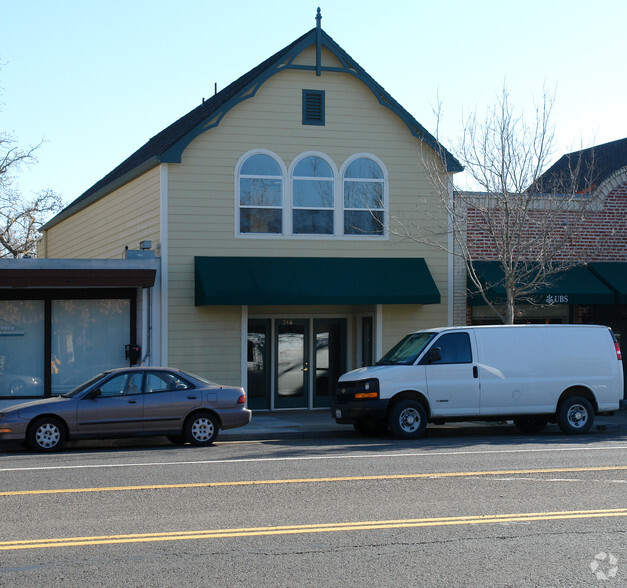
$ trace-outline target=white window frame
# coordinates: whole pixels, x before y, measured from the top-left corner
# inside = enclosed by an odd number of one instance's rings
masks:
[[[389,215],[389,187],[387,167],[379,157],[370,153],[363,152],[352,154],[344,161],[339,169],[331,157],[320,151],[306,151],[298,154],[291,162],[288,169],[282,158],[270,150],[259,148],[248,151],[241,156],[235,165],[234,178],[235,237],[246,239],[276,239],[327,240],[371,240],[380,241],[389,239],[388,223]],[[241,233],[240,178],[240,170],[244,162],[250,157],[257,154],[269,155],[280,167],[282,174],[283,186],[282,231],[278,233]],[[293,201],[293,171],[301,160],[311,156],[321,158],[332,168],[334,189],[333,233],[317,234],[293,233],[293,214],[294,210]],[[381,234],[344,234],[344,176],[346,168],[354,161],[361,158],[370,159],[378,165],[383,175],[383,180],[371,180],[383,183],[383,230]],[[369,181],[367,179],[357,181]]]
[[[339,209],[341,209],[341,223],[340,230],[345,238],[377,239],[377,240],[389,238],[388,222],[389,216],[389,189],[387,169],[381,159],[370,153],[356,153],[347,158],[340,169],[340,176],[341,180],[340,184],[341,196]],[[363,178],[362,179],[352,178],[347,181],[353,181],[379,183],[383,183],[383,205],[382,209],[383,215],[383,229],[381,234],[373,235],[354,235],[344,234],[344,215],[346,210],[344,206],[344,188],[346,180],[345,175],[347,167],[357,159],[369,159],[378,165],[383,175],[383,180]],[[366,207],[363,211],[370,211]],[[347,209],[350,210],[361,210],[359,209]]]
[[[265,149],[254,149],[243,154],[236,163],[234,179],[235,189],[235,224],[236,236],[245,237],[282,237],[286,235],[285,217],[286,201],[286,181],[287,171],[282,158],[272,151]],[[281,232],[277,233],[243,233],[241,230],[241,210],[249,208],[255,208],[247,206],[242,207],[240,203],[240,170],[244,163],[251,157],[259,154],[266,155],[272,158],[279,166],[281,171],[282,189],[282,204],[281,209],[282,213]],[[269,178],[277,178],[280,176],[266,176]],[[266,207],[277,209],[280,207]]]
[[[289,235],[295,238],[312,238],[333,239],[337,234],[338,230],[337,221],[338,193],[337,187],[338,181],[338,170],[333,160],[322,152],[308,151],[300,154],[292,160],[288,171],[289,183],[289,194],[287,204],[289,208]],[[295,209],[293,199],[293,183],[295,179],[305,179],[318,180],[322,178],[310,178],[298,176],[295,178],[293,174],[296,167],[301,161],[308,157],[318,157],[327,163],[330,167],[333,175],[331,179],[333,183],[333,229],[332,233],[316,234],[299,233],[293,234],[293,214]],[[304,210],[307,208],[299,207],[295,210]],[[324,210],[317,208],[315,210]]]

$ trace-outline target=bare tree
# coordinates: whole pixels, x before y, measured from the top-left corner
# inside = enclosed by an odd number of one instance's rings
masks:
[[[51,190],[43,190],[30,199],[24,199],[20,191],[13,187],[16,173],[25,165],[36,163],[35,153],[41,144],[23,150],[17,146],[13,137],[7,133],[0,133],[0,258],[15,258],[27,256],[35,256],[39,228],[53,215],[59,212],[63,207],[62,198]]]
[[[457,154],[473,187],[472,191],[454,186],[452,174],[442,173],[443,156],[436,165],[430,160],[424,160],[425,167],[447,213],[449,224],[438,233],[427,234],[418,227],[409,225],[402,219],[397,219],[395,231],[403,236],[444,249],[463,260],[472,287],[471,292],[482,296],[503,323],[513,324],[517,303],[532,301],[534,294],[568,268],[586,262],[587,252],[579,248],[576,256],[571,253],[590,211],[599,208],[592,189],[592,168],[579,160],[573,161],[569,171],[558,178],[554,176],[543,185],[543,173],[552,154],[554,142],[554,130],[550,122],[554,98],[545,91],[535,109],[534,117],[528,122],[521,114],[517,116],[505,87],[495,103],[480,120],[475,112],[465,120]],[[502,278],[496,283],[489,284],[479,275],[475,263],[478,259],[499,262]],[[496,304],[490,295],[495,287],[505,288],[505,304]],[[448,240],[441,238],[445,233],[451,236]],[[439,118],[441,104],[435,111]]]

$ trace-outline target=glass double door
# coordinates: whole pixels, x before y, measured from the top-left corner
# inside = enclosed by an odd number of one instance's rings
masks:
[[[336,380],[346,369],[346,319],[335,318],[295,319],[250,319],[248,325],[248,390],[249,406],[254,409],[313,408],[330,406],[335,393]]]

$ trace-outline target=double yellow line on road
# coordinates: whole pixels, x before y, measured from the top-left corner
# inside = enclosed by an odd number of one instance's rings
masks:
[[[405,474],[354,476],[343,476],[335,477],[237,481],[219,482],[164,484],[100,487],[96,487],[61,489],[48,489],[9,491],[0,491],[0,496],[20,496],[54,494],[110,492],[149,490],[202,488],[265,485],[296,484],[338,482],[397,480],[466,477],[543,474],[615,471],[627,470],[627,466],[601,466],[599,467],[580,467],[513,470],[503,470],[463,472]]]
[[[619,517],[627,516],[627,508],[613,509],[504,514],[469,516],[370,521],[263,527],[153,533],[58,538],[51,539],[6,541],[0,542],[0,551],[116,544],[168,541],[199,540],[316,533],[362,531],[407,528],[483,524],[527,523],[533,521]]]

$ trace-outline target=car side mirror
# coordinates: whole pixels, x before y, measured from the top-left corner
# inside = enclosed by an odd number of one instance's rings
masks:
[[[439,361],[442,359],[441,354],[441,349],[438,347],[433,347],[429,352],[428,359],[429,363],[434,363]]]
[[[88,398],[90,399],[94,399],[100,396],[101,396],[102,392],[100,388],[96,388],[89,393]]]

